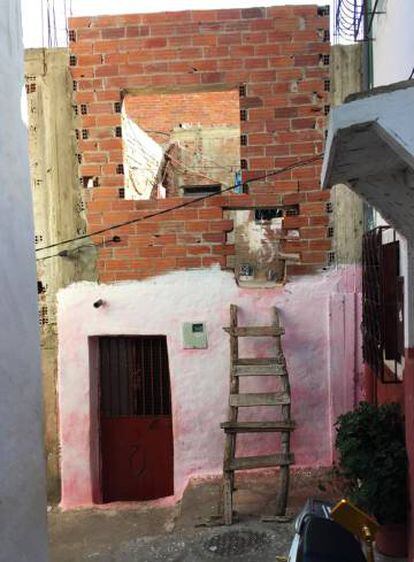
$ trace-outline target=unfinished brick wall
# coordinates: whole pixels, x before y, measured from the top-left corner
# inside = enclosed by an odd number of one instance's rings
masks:
[[[71,55],[70,62],[80,123],[78,150],[81,155],[80,176],[97,177],[96,186],[88,191],[88,222],[90,231],[131,219],[165,206],[177,204],[181,200],[147,201],[125,201],[119,198],[119,189],[123,186],[122,167],[122,140],[116,132],[121,123],[119,110],[123,94],[145,89],[149,93],[168,90],[201,91],[240,87],[241,127],[242,138],[241,159],[245,179],[292,164],[322,151],[329,85],[329,20],[323,9],[313,6],[280,7],[92,17],[70,19]],[[224,254],[234,252],[234,247],[225,244],[225,232],[232,228],[231,221],[222,220],[223,208],[299,204],[299,216],[285,217],[285,228],[299,228],[300,239],[285,242],[285,251],[300,252],[301,263],[291,267],[291,273],[301,273],[326,263],[330,244],[327,234],[328,218],[326,204],[329,194],[320,191],[319,176],[320,166],[316,164],[251,184],[248,195],[219,196],[198,207],[191,207],[109,233],[108,238],[116,233],[122,236],[121,244],[100,250],[99,268],[101,281],[135,279],[178,268],[197,267],[214,263],[225,264]]]

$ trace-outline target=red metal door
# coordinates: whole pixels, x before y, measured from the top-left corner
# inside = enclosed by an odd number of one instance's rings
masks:
[[[173,446],[170,387],[166,338],[162,336],[116,337],[100,337],[101,407],[100,426],[101,432],[102,492],[103,502],[118,501],[147,500],[167,496],[173,494]]]

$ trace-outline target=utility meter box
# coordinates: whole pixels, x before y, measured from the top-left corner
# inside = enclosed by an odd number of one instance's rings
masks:
[[[183,347],[185,349],[206,349],[208,346],[207,333],[206,328],[206,324],[202,322],[186,322],[182,324]]]

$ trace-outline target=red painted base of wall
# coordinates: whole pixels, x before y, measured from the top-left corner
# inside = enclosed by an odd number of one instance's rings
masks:
[[[406,348],[404,378],[404,399],[405,421],[406,439],[409,467],[409,498],[408,529],[409,555],[409,561],[414,562],[414,521],[413,517],[414,495],[414,348]]]

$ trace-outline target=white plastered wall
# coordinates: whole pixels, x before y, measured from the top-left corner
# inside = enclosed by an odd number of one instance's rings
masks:
[[[0,313],[1,321],[0,344],[0,514],[0,562],[47,562],[45,487],[42,436],[40,353],[36,291],[32,205],[30,190],[27,135],[20,113],[20,100],[23,84],[23,53],[20,6],[20,0],[0,0],[0,186]]]

